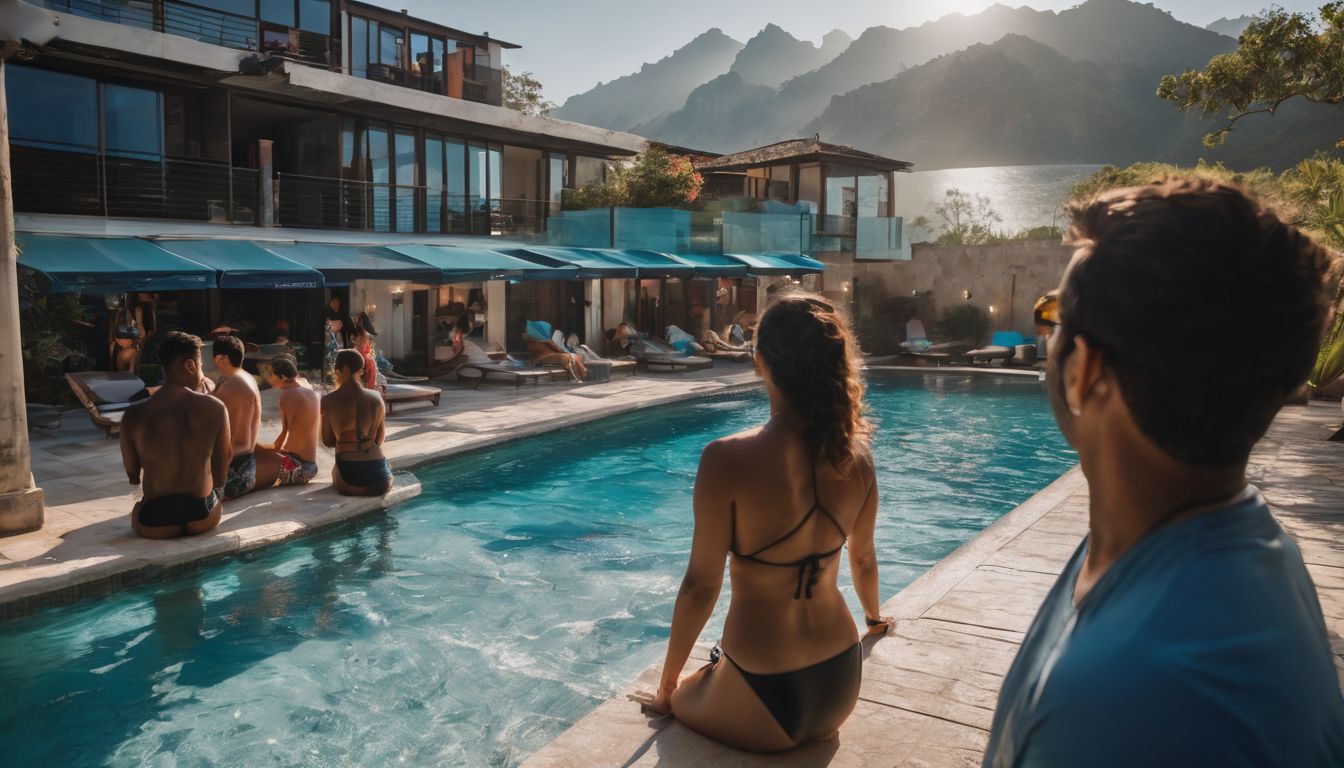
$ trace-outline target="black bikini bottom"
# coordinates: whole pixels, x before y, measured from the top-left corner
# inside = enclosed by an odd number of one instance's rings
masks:
[[[335,463],[342,479],[345,483],[358,488],[376,489],[390,487],[392,480],[392,473],[388,461],[384,458],[358,461],[342,459],[337,457]]]
[[[185,526],[189,523],[207,519],[220,499],[220,489],[215,489],[205,499],[185,494],[176,494],[140,502],[134,511],[140,525],[150,527],[175,526]]]
[[[769,674],[752,673],[733,663],[777,722],[796,744],[827,737],[837,725],[838,716],[851,710],[857,700],[861,679],[862,657],[861,644],[856,644],[831,658],[805,668],[788,672]]]

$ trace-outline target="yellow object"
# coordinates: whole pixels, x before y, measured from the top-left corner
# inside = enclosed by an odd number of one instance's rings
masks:
[[[1047,292],[1037,300],[1033,309],[1033,316],[1035,324],[1040,327],[1049,328],[1059,324],[1058,290]]]

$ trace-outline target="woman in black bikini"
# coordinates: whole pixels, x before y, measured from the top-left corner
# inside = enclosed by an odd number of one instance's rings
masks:
[[[665,662],[653,710],[672,713],[691,729],[730,745],[753,751],[778,751],[834,735],[857,702],[862,662],[859,633],[837,584],[839,553],[847,544],[851,571],[870,635],[885,633],[888,622],[879,616],[878,578],[873,538],[878,503],[873,465],[867,448],[871,427],[865,418],[857,346],[842,313],[820,297],[795,293],[778,299],[766,312],[757,331],[756,366],[771,400],[771,418],[764,426],[714,441],[704,449],[694,489],[695,526],[690,561],[677,598]],[[732,595],[721,643],[710,663],[678,683],[680,673],[717,600],[723,579],[724,561],[729,555]]]
[[[389,464],[380,448],[385,438],[384,403],[378,392],[364,389],[359,379],[366,360],[358,351],[348,349],[337,352],[333,369],[337,385],[336,390],[322,397],[320,402],[321,436],[324,445],[335,449],[335,465],[332,472],[332,483],[340,494],[352,496],[382,496],[390,490],[393,478]]]

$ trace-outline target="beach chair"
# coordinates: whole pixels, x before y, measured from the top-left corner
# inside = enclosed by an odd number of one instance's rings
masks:
[[[967,351],[966,356],[971,363],[983,362],[987,363],[997,360],[1002,360],[1005,367],[1011,365],[1017,346],[1026,344],[1025,337],[1018,331],[996,331],[993,335],[989,345]]]
[[[696,370],[712,367],[714,361],[710,358],[696,355],[688,355],[659,340],[640,336],[630,338],[626,350],[636,361],[638,365],[649,371],[665,371],[670,372]]]
[[[476,389],[490,376],[512,380],[516,388],[526,381],[537,385],[541,380],[551,380],[554,372],[550,370],[524,367],[516,367],[509,362],[489,363],[482,363],[466,362],[456,370],[460,381],[473,381],[472,389]],[[477,376],[463,376],[465,371],[475,371]]]
[[[923,360],[928,360],[940,365],[955,356],[964,355],[965,351],[973,346],[962,342],[952,342],[932,343],[927,336],[925,328],[919,319],[912,319],[906,323],[906,340],[900,343],[901,353]]]
[[[435,387],[428,387],[394,381],[388,381],[382,396],[385,404],[387,414],[391,415],[397,405],[402,405],[415,402],[430,402],[432,407],[437,407],[443,391]]]
[[[753,355],[750,347],[743,345],[736,345],[726,341],[711,329],[706,329],[703,339],[702,345],[705,349],[703,356],[716,360],[724,360],[736,362],[749,362],[753,361]]]
[[[105,430],[108,438],[118,435],[123,414],[132,404],[131,397],[147,389],[145,383],[135,374],[127,372],[73,372],[64,374],[68,384],[78,400],[88,413],[94,425]]]

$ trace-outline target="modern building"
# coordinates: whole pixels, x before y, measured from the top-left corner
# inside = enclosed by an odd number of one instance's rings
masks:
[[[484,309],[486,340],[518,348],[523,319],[545,319],[592,342],[624,319],[660,333],[665,322],[690,323],[731,284],[734,308],[756,309],[756,276],[789,276],[819,268],[803,257],[798,232],[783,255],[747,251],[743,259],[721,256],[724,237],[705,236],[711,252],[680,258],[677,246],[653,250],[650,238],[621,236],[645,213],[608,209],[605,228],[584,230],[578,212],[562,212],[563,192],[596,180],[649,146],[642,137],[522,113],[502,106],[503,55],[517,45],[348,0],[44,0],[12,3],[29,23],[48,27],[53,39],[40,46],[26,45],[6,65],[14,204],[23,266],[58,290],[80,290],[93,321],[84,346],[102,358],[128,292],[157,292],[161,328],[179,327],[201,333],[222,325],[238,329],[249,342],[269,343],[283,321],[291,339],[320,343],[326,299],[339,296],[348,311],[373,314],[383,354],[413,367],[433,361],[445,324],[474,304]]]
[[[911,259],[911,249],[904,230],[902,218],[894,215],[893,192],[899,174],[912,170],[912,163],[822,141],[820,136],[785,141],[708,160],[696,166],[705,178],[705,196],[719,201],[725,210],[779,212],[793,209],[807,214],[811,226],[805,252],[828,265],[824,275],[816,287],[831,298],[853,304],[858,315],[868,308],[866,300],[859,297],[858,276],[870,263]]]

